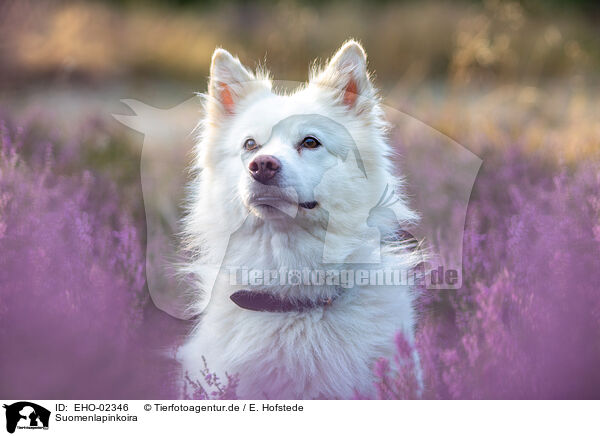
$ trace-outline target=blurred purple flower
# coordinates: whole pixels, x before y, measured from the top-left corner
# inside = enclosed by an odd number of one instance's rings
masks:
[[[412,356],[413,348],[401,335],[396,338],[397,355],[392,361],[381,359],[374,364],[377,398],[600,398],[600,294],[600,165],[593,161],[562,169],[522,153],[516,146],[506,150],[490,149],[476,183],[468,213],[464,242],[464,287],[457,291],[423,292],[418,306],[421,311],[415,345],[419,353],[423,385],[421,393]],[[53,148],[54,140],[40,139],[33,121],[20,129],[0,123],[0,393],[7,398],[173,398],[182,395],[177,389],[177,370],[170,355],[186,327],[158,311],[149,300],[145,283],[142,206],[127,204],[123,197],[140,198],[129,192],[131,186],[117,185],[117,170],[109,166],[105,172],[81,162],[86,148],[77,149],[79,138]],[[235,399],[236,376],[220,381],[209,369],[205,364],[203,385],[193,380],[184,396],[195,399]],[[443,167],[422,169],[438,176]],[[430,201],[446,201],[442,192]]]
[[[165,365],[156,348],[160,342],[144,333],[150,319],[156,329],[164,320],[155,313],[146,314],[147,294],[145,287],[143,250],[136,226],[130,215],[121,209],[115,185],[103,178],[86,171],[64,176],[53,167],[61,159],[55,158],[53,148],[47,143],[29,144],[27,160],[20,155],[24,148],[22,130],[10,130],[3,121],[0,125],[0,342],[2,349],[0,360],[0,383],[2,396],[6,398],[138,398],[174,395],[164,383]]]
[[[464,244],[464,284],[461,290],[427,294],[421,303],[422,314],[416,344],[421,359],[425,388],[423,398],[493,399],[554,398],[600,398],[600,291],[600,242],[598,236],[600,217],[600,164],[589,162],[568,170],[548,167],[514,149],[494,153],[487,157],[475,187],[470,205]],[[414,369],[406,366],[394,368],[380,363],[374,367],[378,398],[411,398],[412,392],[389,386],[410,386],[415,378]],[[406,342],[398,342],[399,359],[406,355]]]

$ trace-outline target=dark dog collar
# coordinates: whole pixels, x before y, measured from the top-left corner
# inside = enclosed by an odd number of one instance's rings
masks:
[[[245,290],[241,290],[232,294],[230,298],[236,305],[244,309],[253,311],[281,313],[288,312],[302,312],[321,307],[329,307],[338,295],[331,298],[321,298],[316,300],[308,299],[296,299],[284,298],[265,292],[261,292]]]

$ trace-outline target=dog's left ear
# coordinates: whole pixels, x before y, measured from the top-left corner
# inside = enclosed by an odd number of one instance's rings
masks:
[[[311,78],[311,83],[315,83],[320,86],[335,89],[334,95],[337,101],[349,108],[355,109],[359,112],[373,105],[374,89],[371,83],[367,69],[367,59],[366,54],[362,46],[357,42],[352,39],[343,44],[343,45],[331,59],[325,69],[320,72],[314,77]]]

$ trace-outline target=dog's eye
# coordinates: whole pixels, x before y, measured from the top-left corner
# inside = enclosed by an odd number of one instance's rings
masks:
[[[301,144],[302,147],[312,149],[319,147],[321,144],[316,138],[312,137],[308,137],[304,138]]]
[[[250,138],[244,142],[244,149],[250,151],[255,150],[257,147],[258,149],[258,145],[254,139]]]

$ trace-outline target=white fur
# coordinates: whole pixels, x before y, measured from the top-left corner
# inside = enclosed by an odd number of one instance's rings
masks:
[[[197,144],[194,168],[195,177],[189,188],[188,213],[184,222],[186,247],[193,258],[184,270],[197,277],[196,304],[190,310],[199,316],[197,325],[178,354],[184,371],[192,378],[198,378],[204,356],[210,369],[223,377],[224,372],[240,376],[238,395],[242,398],[352,398],[356,393],[369,394],[373,388],[372,364],[378,357],[390,357],[394,350],[393,335],[400,330],[412,340],[414,320],[413,299],[410,287],[363,286],[344,291],[330,306],[301,313],[269,313],[244,310],[232,303],[228,296],[241,288],[230,285],[226,273],[208,278],[211,265],[218,267],[225,257],[228,264],[262,269],[297,268],[329,269],[322,256],[326,229],[327,251],[340,262],[353,261],[364,246],[364,235],[373,230],[366,223],[370,208],[376,204],[386,186],[393,186],[401,199],[392,206],[401,224],[413,223],[417,217],[402,200],[398,179],[393,178],[385,132],[386,126],[375,90],[368,75],[364,50],[357,42],[348,41],[322,70],[314,70],[308,83],[291,94],[280,94],[274,91],[267,74],[251,73],[226,51],[218,48],[214,53],[208,94],[205,98],[206,115],[199,125],[200,139]],[[251,194],[265,188],[249,177],[247,162],[259,154],[275,155],[282,163],[282,177],[290,194],[289,203],[318,200],[320,205],[314,209],[297,208],[295,220],[273,209],[257,206],[250,201]],[[333,286],[275,286],[262,289],[292,298],[330,297],[338,291]],[[409,269],[417,262],[416,255],[397,247],[383,251],[378,266],[387,265]],[[299,152],[294,145],[308,134],[318,135],[324,147]],[[353,152],[343,162],[336,154],[336,147],[353,147],[358,149],[367,177],[360,170]],[[243,151],[242,146],[247,137],[253,137],[263,147],[251,154]],[[349,104],[343,98],[350,82],[355,84],[358,98]],[[220,92],[225,86],[233,102],[233,110]],[[379,226],[392,228],[393,223],[379,222]]]

